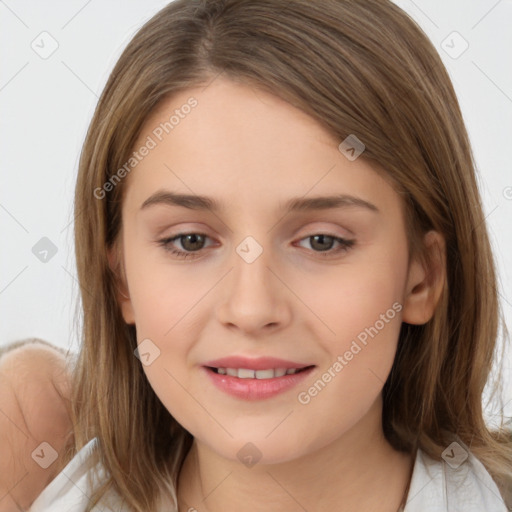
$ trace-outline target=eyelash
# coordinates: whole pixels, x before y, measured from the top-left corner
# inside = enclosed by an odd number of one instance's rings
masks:
[[[180,233],[170,238],[166,238],[158,241],[158,244],[163,247],[165,251],[170,253],[182,259],[192,258],[193,259],[199,257],[199,253],[204,249],[200,249],[196,251],[188,252],[179,250],[171,247],[171,243],[183,237],[189,235],[198,235],[206,238],[210,238],[205,234],[197,232],[189,232],[187,233]],[[303,238],[300,241],[316,236],[321,235],[333,238],[334,241],[339,243],[340,245],[337,250],[316,251],[312,251],[325,258],[346,252],[355,245],[355,240],[351,239],[345,239],[326,233],[316,233]]]

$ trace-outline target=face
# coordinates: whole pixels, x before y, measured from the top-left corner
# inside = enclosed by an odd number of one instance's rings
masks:
[[[266,463],[291,460],[328,445],[353,427],[378,400],[395,356],[400,325],[411,306],[405,303],[412,288],[404,220],[399,195],[362,157],[350,160],[338,148],[339,143],[310,117],[280,99],[250,87],[218,78],[209,87],[186,90],[161,105],[145,123],[135,148],[151,147],[128,175],[122,211],[122,253],[128,299],[121,302],[125,322],[135,324],[144,370],[154,391],[171,414],[197,439],[225,458],[235,460],[246,443],[254,443]],[[275,372],[221,374],[205,366],[271,370]],[[177,201],[171,194],[205,196],[213,202]],[[280,376],[286,366],[313,367],[294,374]],[[313,198],[342,197],[335,205],[310,202]],[[249,360],[214,363],[232,355]],[[288,208],[293,200],[302,201],[303,208]],[[285,361],[262,361],[258,368],[259,358],[278,358]]]

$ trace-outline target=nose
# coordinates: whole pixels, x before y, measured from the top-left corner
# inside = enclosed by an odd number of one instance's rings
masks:
[[[269,255],[269,251],[264,250],[251,264],[236,252],[232,258],[233,266],[232,270],[225,278],[220,301],[216,310],[217,320],[229,329],[237,329],[249,335],[267,334],[283,328],[289,324],[292,316],[291,303],[292,293],[283,283],[283,279],[273,267]]]

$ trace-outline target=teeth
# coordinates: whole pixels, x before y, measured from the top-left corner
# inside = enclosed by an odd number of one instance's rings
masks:
[[[275,372],[272,368],[268,370],[259,370],[254,372],[257,379],[267,379],[274,378],[275,376]]]
[[[243,379],[254,379],[254,378],[262,380],[277,377],[281,377],[287,375],[295,374],[298,370],[294,368],[289,369],[281,368],[261,370],[255,370],[240,368],[241,369],[227,368],[217,368],[217,373],[222,375],[226,375],[236,377]]]
[[[247,378],[255,378],[255,370],[245,369],[242,368],[237,370],[238,374],[238,378],[246,379]]]

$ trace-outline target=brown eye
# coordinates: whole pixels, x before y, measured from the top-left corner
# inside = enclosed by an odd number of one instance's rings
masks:
[[[195,251],[199,250],[203,248],[204,242],[205,237],[203,235],[194,233],[192,234],[181,235],[178,237],[183,248],[188,251]]]
[[[323,253],[322,256],[326,257],[338,254],[339,253],[348,251],[355,243],[355,240],[348,240],[328,234],[315,234],[301,240],[301,241],[308,240],[313,251],[317,253]],[[334,244],[338,244],[338,248],[333,250]]]
[[[318,235],[314,235],[310,237],[312,247],[318,250],[323,251],[331,249],[335,241],[334,237],[327,235],[320,234]]]
[[[200,255],[193,253],[198,253],[204,248],[205,240],[209,238],[208,236],[200,233],[181,233],[175,236],[161,240],[157,243],[163,247],[165,251],[169,252],[181,258],[194,258]],[[178,241],[183,250],[176,248],[176,242]]]

